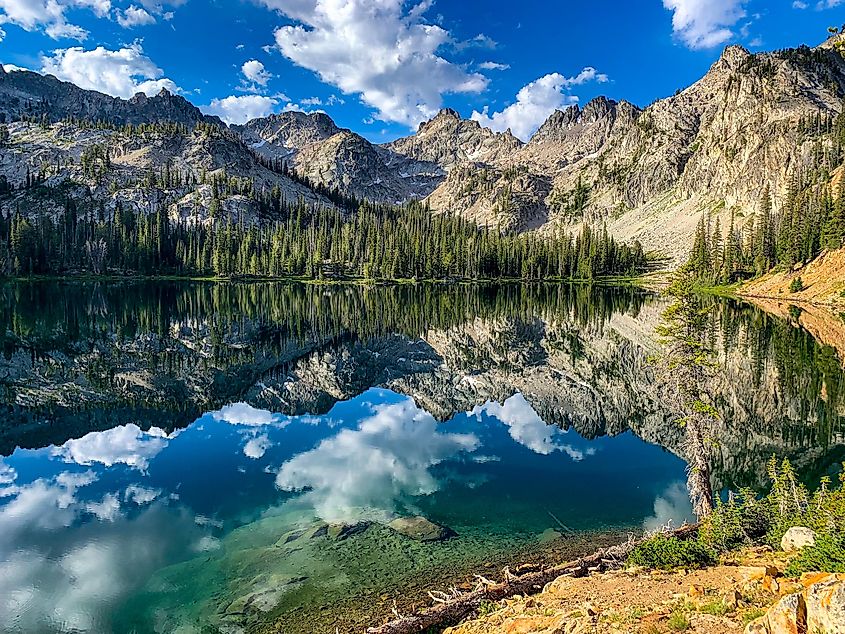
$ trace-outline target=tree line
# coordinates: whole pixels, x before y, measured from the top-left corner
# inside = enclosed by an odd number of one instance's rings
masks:
[[[603,227],[600,231],[586,225],[577,237],[563,232],[545,236],[504,234],[448,214],[434,214],[426,205],[416,202],[399,207],[361,202],[355,212],[286,201],[277,189],[255,195],[260,222],[224,214],[220,199],[229,183],[215,181],[210,213],[215,222],[174,222],[162,205],[149,213],[118,206],[109,214],[100,206],[83,212],[71,195],[64,196],[64,210],[58,214],[38,213],[35,217],[16,211],[0,220],[0,271],[8,275],[120,274],[243,277],[367,278],[378,279],[516,278],[534,280],[551,278],[586,279],[638,273],[647,262],[640,244],[618,244]]]

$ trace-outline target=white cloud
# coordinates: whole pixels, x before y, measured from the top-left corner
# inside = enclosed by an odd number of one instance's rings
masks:
[[[152,95],[165,88],[173,92],[181,91],[172,80],[162,77],[162,71],[144,53],[140,44],[137,42],[127,47],[113,51],[100,46],[88,52],[81,47],[54,50],[51,56],[42,57],[42,73],[55,75],[59,79],[71,82],[85,89],[94,90],[117,97],[128,98],[139,92]]]
[[[322,441],[315,449],[298,455],[282,465],[276,479],[276,486],[285,491],[307,491],[304,498],[324,521],[356,521],[362,519],[383,519],[390,516],[402,502],[408,502],[409,497],[429,494],[438,490],[439,484],[431,473],[430,468],[463,452],[472,452],[479,447],[479,439],[471,434],[441,433],[434,418],[416,406],[410,398],[399,403],[374,407],[374,414],[360,423],[358,428],[341,430],[336,436]]]
[[[266,87],[269,80],[273,78],[274,75],[266,70],[264,64],[257,60],[249,60],[242,65],[241,72],[247,80],[257,86]]]
[[[243,124],[250,120],[267,116],[272,113],[278,104],[277,100],[269,97],[257,95],[243,95],[241,96],[231,96],[221,99],[213,99],[210,105],[200,108],[207,114],[218,116],[228,124]]]
[[[534,81],[520,89],[516,97],[516,102],[506,107],[501,111],[490,114],[489,107],[485,107],[482,112],[474,111],[470,117],[484,126],[500,132],[510,129],[512,133],[520,139],[527,140],[554,111],[577,101],[577,97],[567,93],[571,87],[593,81],[601,83],[608,81],[607,75],[597,72],[595,68],[585,67],[576,77],[566,77],[558,73],[549,74]]]
[[[478,67],[483,70],[498,70],[502,71],[510,69],[510,65],[489,61],[479,63]]]
[[[748,0],[663,0],[663,7],[673,12],[672,24],[675,35],[688,47],[694,50],[711,48],[721,45],[735,37],[732,29],[746,14],[744,7]]]
[[[250,439],[245,445],[243,451],[244,455],[252,459],[259,459],[264,456],[268,448],[272,446],[272,443],[266,434],[262,434]]]
[[[70,4],[80,7],[87,8],[94,12],[96,16],[102,18],[107,17],[112,7],[111,0],[71,0]]]
[[[365,104],[376,109],[378,119],[415,126],[433,116],[442,107],[442,95],[450,93],[478,93],[487,88],[488,80],[480,74],[471,73],[441,56],[438,51],[452,40],[447,30],[424,21],[423,14],[432,4],[427,0],[407,10],[404,0],[350,0],[340,3],[335,0],[262,0],[263,4],[284,14],[299,24],[280,27],[275,33],[276,44],[281,52],[294,63],[315,72],[323,81],[338,87],[346,94],[358,94]]]
[[[803,0],[794,0],[792,6],[795,10],[796,9],[802,10],[808,8],[808,4],[807,3],[802,1]]]
[[[501,403],[491,402],[474,408],[471,414],[479,416],[483,413],[500,421],[508,427],[509,435],[514,440],[537,454],[548,455],[556,451],[564,452],[572,459],[576,461],[583,460],[584,456],[594,454],[594,449],[580,450],[560,441],[563,432],[558,428],[545,423],[526,400],[522,394],[518,393]]]
[[[80,40],[86,39],[89,34],[85,29],[67,22],[65,14],[68,8],[85,8],[91,10],[99,17],[105,17],[111,9],[111,0],[0,0],[0,24],[14,24],[28,31],[43,29],[46,34],[54,39],[68,38]]]
[[[145,472],[152,459],[167,446],[169,440],[163,431],[154,427],[147,432],[142,431],[136,424],[128,424],[100,432],[92,432],[78,439],[69,440],[60,447],[54,448],[53,454],[61,457],[67,462],[72,462],[82,465],[102,464],[108,467],[118,464],[123,464]]]
[[[132,28],[139,26],[151,25],[156,23],[156,19],[144,9],[135,5],[131,5],[118,15],[117,20],[120,26],[124,28]]]

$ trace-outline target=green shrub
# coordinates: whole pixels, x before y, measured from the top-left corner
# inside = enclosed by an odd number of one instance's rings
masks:
[[[791,293],[795,293],[800,292],[804,290],[804,286],[802,278],[800,276],[793,279],[790,283],[789,289]]]
[[[700,567],[710,565],[715,562],[715,554],[713,550],[697,539],[682,540],[662,533],[658,533],[642,542],[634,548],[628,558],[628,563],[648,568],[667,570],[684,567],[689,568]]]
[[[675,632],[683,632],[689,629],[691,624],[686,615],[681,610],[676,610],[671,613],[668,622],[669,628]]]
[[[797,556],[791,561],[784,573],[790,577],[797,577],[806,572],[818,572],[845,573],[845,534],[825,535],[817,536],[814,545],[803,548]]]

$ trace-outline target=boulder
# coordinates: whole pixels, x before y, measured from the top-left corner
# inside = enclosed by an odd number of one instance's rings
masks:
[[[830,634],[845,634],[845,574],[827,574],[819,581],[806,588],[803,592],[787,595],[771,608],[766,615],[750,623],[745,630],[745,634],[815,634],[819,633]]]
[[[831,575],[825,580],[811,586],[804,592],[807,611],[807,632],[811,634],[818,632],[823,632],[827,634],[845,634],[845,575]]]
[[[784,552],[791,553],[802,549],[815,543],[815,532],[811,529],[806,527],[796,526],[787,530],[781,541],[781,547]]]
[[[456,536],[455,532],[449,528],[440,525],[420,516],[414,517],[404,517],[395,519],[388,524],[388,527],[400,534],[422,542],[429,542],[442,541],[450,538]]]

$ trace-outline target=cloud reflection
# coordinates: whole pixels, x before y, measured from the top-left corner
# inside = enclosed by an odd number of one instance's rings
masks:
[[[661,494],[656,497],[654,504],[654,513],[643,521],[643,528],[647,531],[653,531],[666,526],[670,523],[676,527],[688,522],[694,521],[694,516],[686,487],[683,482],[676,482],[665,489]]]
[[[593,455],[596,451],[591,448],[584,450],[578,449],[568,444],[560,442],[559,437],[564,434],[559,428],[546,424],[527,401],[522,394],[518,393],[501,403],[489,402],[484,405],[475,407],[471,414],[480,417],[482,413],[497,419],[507,426],[512,439],[536,453],[542,455],[549,455],[557,450],[567,454],[573,460],[580,461],[587,455]]]
[[[277,487],[287,491],[306,491],[305,498],[324,521],[354,521],[362,519],[383,519],[393,513],[401,502],[412,496],[429,494],[438,490],[439,485],[430,468],[462,452],[471,452],[479,447],[479,439],[473,434],[440,433],[435,418],[417,407],[410,398],[399,403],[374,407],[373,415],[363,420],[356,429],[343,430],[333,437],[322,441],[315,449],[298,455],[282,465],[276,479]]]
[[[149,463],[160,451],[166,447],[170,439],[164,431],[155,427],[146,432],[136,425],[132,423],[105,431],[92,432],[78,439],[69,440],[52,451],[54,455],[60,457],[66,462],[89,466],[97,462],[108,467],[117,464],[123,464],[144,472],[148,469]]]

